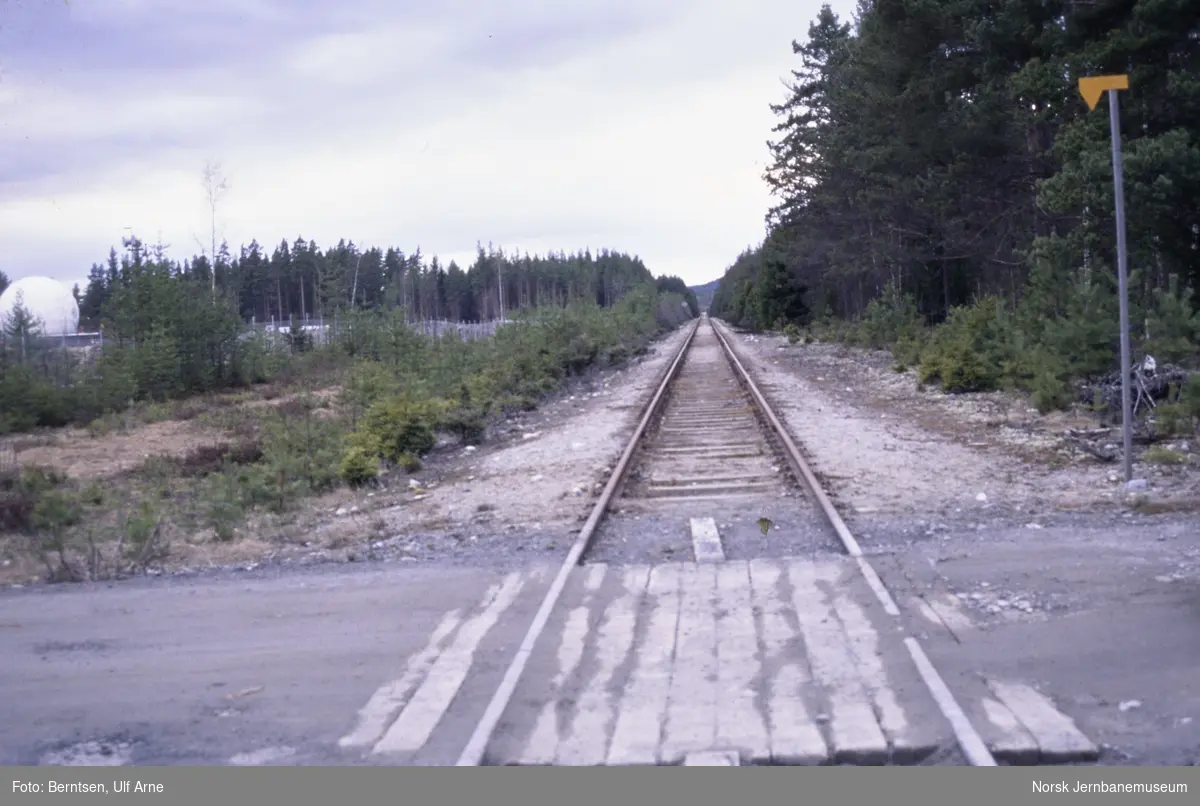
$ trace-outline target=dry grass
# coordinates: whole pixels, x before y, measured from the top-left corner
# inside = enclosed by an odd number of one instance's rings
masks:
[[[276,385],[245,391],[203,396],[169,404],[149,404],[107,417],[86,428],[66,428],[0,440],[0,584],[14,584],[49,578],[108,578],[130,574],[132,565],[154,563],[164,568],[239,563],[262,557],[288,541],[278,523],[253,513],[236,529],[238,540],[220,540],[212,528],[195,523],[193,518],[155,515],[154,545],[139,556],[140,547],[122,544],[133,509],[147,502],[153,514],[203,509],[201,478],[233,466],[253,465],[264,457],[260,431],[264,415],[299,420],[307,414],[306,397],[316,404],[313,417],[335,417],[339,387],[325,387],[313,393],[290,391]],[[31,471],[51,474],[63,490],[73,493],[86,505],[86,521],[71,531],[68,547],[51,552],[62,559],[48,569],[45,540],[31,536],[31,519],[37,498],[23,489],[18,479]],[[292,515],[292,532],[311,533],[330,505],[329,496],[318,496]],[[352,530],[367,531],[362,523],[348,523],[335,542],[347,541]]]
[[[42,465],[51,467],[73,479],[84,480],[108,478],[134,470],[153,455],[179,459],[205,446],[220,441],[224,435],[220,432],[191,421],[168,420],[135,427],[128,431],[94,437],[85,429],[65,429],[57,433],[55,443],[22,451],[19,455],[20,465]]]
[[[1200,512],[1200,497],[1194,497],[1179,498],[1168,500],[1152,500],[1141,498],[1134,501],[1131,507],[1134,511],[1148,515],[1178,513],[1191,513]]]

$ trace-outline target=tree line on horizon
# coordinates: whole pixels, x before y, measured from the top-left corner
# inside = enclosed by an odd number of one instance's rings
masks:
[[[606,249],[541,255],[509,254],[498,248],[478,246],[475,261],[464,270],[454,260],[444,265],[436,255],[428,258],[418,248],[408,254],[398,248],[362,247],[344,239],[324,250],[311,240],[281,241],[270,253],[254,239],[234,256],[226,243],[217,252],[215,279],[210,257],[202,255],[178,262],[169,258],[163,245],[148,245],[135,237],[123,239],[123,255],[112,249],[105,264],[93,263],[86,288],[78,296],[82,327],[97,328],[108,316],[112,300],[149,277],[215,289],[215,295],[229,302],[242,320],[265,322],[327,318],[353,310],[401,310],[410,320],[435,319],[463,322],[500,319],[505,312],[548,305],[560,307],[572,301],[588,299],[603,307],[611,306],[637,285],[653,280],[660,288],[686,292],[686,285],[674,276],[655,279],[639,257]]]
[[[493,248],[479,248],[475,262],[465,270],[394,249],[361,249],[344,241],[326,251],[300,239],[292,246],[281,243],[268,258],[255,242],[227,261],[219,251],[215,281],[204,256],[180,262],[170,259],[163,244],[148,246],[133,236],[123,241],[123,255],[111,250],[107,265],[95,264],[87,289],[78,295],[83,326],[104,329],[104,349],[94,354],[75,354],[27,337],[40,335],[27,310],[5,315],[0,328],[0,432],[86,421],[136,401],[161,400],[248,386],[287,374],[299,355],[314,349],[310,339],[298,326],[306,316],[339,324],[326,351],[336,362],[408,343],[413,351],[422,336],[408,326],[416,319],[471,321],[499,318],[502,285],[505,318],[519,320],[561,310],[569,320],[594,329],[593,313],[611,312],[624,305],[612,324],[627,323],[634,341],[644,336],[646,327],[669,326],[699,314],[694,295],[677,276],[654,277],[638,257],[609,250],[513,256]],[[607,334],[571,337],[569,345],[547,343],[540,349],[546,357],[568,347],[592,358],[597,344],[618,343],[624,336]],[[247,337],[247,322],[274,319],[290,331],[282,342]],[[561,329],[544,328],[537,331],[553,342]]]

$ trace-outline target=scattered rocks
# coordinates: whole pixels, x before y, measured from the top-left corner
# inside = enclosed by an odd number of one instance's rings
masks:
[[[68,746],[59,750],[48,752],[41,760],[42,766],[123,766],[131,762],[133,748],[131,743],[122,741],[101,741],[84,742]]]
[[[989,589],[989,583],[979,583],[986,590],[967,593],[961,592],[955,594],[958,599],[969,606],[992,615],[998,615],[1006,613],[1018,613],[1031,614],[1042,608],[1032,595],[1008,591],[994,591]]]

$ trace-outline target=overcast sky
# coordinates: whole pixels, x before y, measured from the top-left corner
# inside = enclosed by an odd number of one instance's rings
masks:
[[[717,278],[740,250],[761,240],[769,196],[762,180],[773,117],[767,106],[785,96],[781,81],[796,64],[789,42],[805,37],[820,0],[326,0],[0,0],[0,269],[14,279],[36,273],[76,283],[131,231],[150,243],[161,238],[176,259],[192,256],[209,240],[209,216],[200,179],[206,161],[220,162],[230,188],[218,209],[218,233],[235,249],[255,237],[269,248],[302,235],[326,248],[340,238],[471,263],[476,242],[532,252],[607,248],[639,254],[655,274],[673,273],[694,284]],[[854,2],[830,3],[845,18]]]

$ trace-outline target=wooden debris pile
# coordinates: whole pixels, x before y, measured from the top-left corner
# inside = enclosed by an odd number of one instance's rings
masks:
[[[1122,437],[1120,425],[1122,404],[1121,375],[1118,371],[1080,386],[1078,400],[1090,407],[1114,426],[1089,429],[1068,429],[1063,436],[1064,441],[1103,462],[1114,462],[1120,458]],[[1152,424],[1138,417],[1139,413],[1155,409],[1159,404],[1174,402],[1190,376],[1188,371],[1172,364],[1159,365],[1151,355],[1131,367],[1132,438],[1136,445],[1151,445],[1158,437]]]
[[[1103,462],[1115,462],[1121,457],[1122,435],[1120,429],[1106,427],[1093,429],[1068,429],[1062,437],[1065,442]],[[1148,444],[1151,440],[1150,435],[1142,431],[1135,425],[1133,439],[1135,443]]]
[[[1169,401],[1172,395],[1177,395],[1187,380],[1189,373],[1183,368],[1170,364],[1159,365],[1151,355],[1131,367],[1132,412],[1135,420],[1140,412],[1156,408],[1159,402]],[[1121,418],[1122,399],[1121,394],[1121,373],[1117,371],[1094,381],[1081,385],[1079,389],[1079,400],[1112,421],[1119,422]]]

